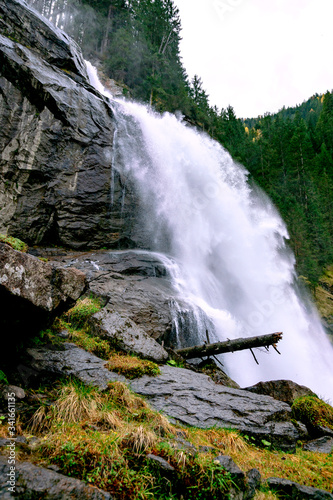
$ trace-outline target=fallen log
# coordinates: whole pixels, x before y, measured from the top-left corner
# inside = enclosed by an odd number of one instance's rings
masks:
[[[200,358],[204,356],[210,356],[224,353],[231,352],[259,347],[266,347],[273,346],[277,351],[275,344],[279,342],[282,338],[283,332],[278,332],[274,333],[255,337],[242,338],[209,344],[206,343],[200,346],[195,346],[181,349],[174,351],[185,359]]]

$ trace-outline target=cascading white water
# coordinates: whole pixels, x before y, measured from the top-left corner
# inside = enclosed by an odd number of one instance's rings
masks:
[[[249,386],[261,380],[289,379],[309,387],[319,395],[333,401],[333,348],[322,326],[317,313],[308,299],[301,299],[297,287],[293,256],[286,246],[287,229],[269,199],[257,188],[248,183],[246,169],[235,163],[227,152],[216,142],[204,134],[185,125],[181,118],[167,113],[161,116],[144,106],[136,103],[116,100],[113,106],[117,124],[117,134],[115,142],[115,158],[118,168],[134,182],[143,207],[144,235],[149,249],[170,255],[178,267],[172,273],[175,288],[183,299],[205,313],[211,340],[251,336],[283,331],[285,335],[279,345],[280,356],[273,351],[257,350],[258,367],[248,351],[224,355],[223,362],[229,375],[242,386]],[[88,65],[92,84],[103,94],[111,97],[99,82],[92,67]]]

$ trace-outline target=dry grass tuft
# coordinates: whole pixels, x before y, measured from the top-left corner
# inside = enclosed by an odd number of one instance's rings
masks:
[[[132,428],[130,432],[125,435],[121,441],[121,447],[126,447],[130,449],[135,453],[142,453],[146,452],[151,449],[155,446],[158,440],[156,434],[142,426]]]

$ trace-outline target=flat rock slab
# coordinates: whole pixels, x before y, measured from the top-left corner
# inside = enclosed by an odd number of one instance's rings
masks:
[[[311,487],[304,486],[294,482],[285,479],[275,478],[268,478],[267,482],[271,489],[277,492],[278,496],[280,495],[284,498],[288,498],[296,500],[304,500],[308,499],[319,500],[329,500],[333,499],[333,494],[326,491]]]
[[[0,456],[0,496],[2,500],[17,499],[25,499],[42,498],[45,500],[65,500],[69,499],[74,500],[113,500],[109,493],[87,485],[82,481],[68,477],[48,469],[36,466],[28,462],[15,462],[15,493],[9,490],[8,475],[9,469],[7,457]]]
[[[155,409],[163,412],[182,424],[205,428],[213,426],[236,429],[269,441],[285,450],[294,451],[297,439],[301,436],[299,430],[290,422],[291,416],[291,407],[285,403],[277,401],[270,397],[254,394],[247,391],[229,388],[216,384],[206,375],[193,372],[189,370],[164,365],[161,369],[161,375],[154,377],[145,376],[130,383],[132,390],[146,398]]]
[[[163,362],[168,358],[168,354],[162,346],[145,332],[144,328],[137,325],[130,319],[126,313],[121,313],[114,311],[112,307],[107,306],[91,317],[90,320],[94,334],[106,339],[114,345],[127,352],[132,352],[138,355],[156,362]]]
[[[322,437],[311,441],[306,444],[303,448],[304,450],[313,452],[329,454],[333,452],[333,438],[328,436],[324,436]]]
[[[31,366],[38,371],[43,372],[47,372],[58,375],[74,376],[83,382],[97,387],[101,390],[106,390],[108,386],[108,382],[117,381],[127,382],[124,377],[108,370],[105,366],[107,361],[103,360],[71,343],[63,343],[63,350],[51,350],[46,347],[31,349],[26,350],[31,357]]]

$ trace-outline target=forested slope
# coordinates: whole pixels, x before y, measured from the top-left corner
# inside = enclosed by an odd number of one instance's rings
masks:
[[[290,243],[296,255],[298,272],[303,275],[315,286],[325,266],[333,261],[333,95],[328,91],[324,96],[315,95],[301,105],[253,119],[241,120],[236,117],[232,106],[221,110],[210,106],[208,95],[203,88],[202,80],[196,75],[190,83],[180,57],[181,23],[178,10],[171,0],[31,0],[27,2],[41,12],[56,25],[63,29],[81,45],[85,57],[95,63],[100,63],[106,75],[123,84],[133,98],[149,103],[160,111],[181,111],[187,121],[203,129],[225,146],[237,161],[241,162],[249,171],[251,176],[271,197],[287,224],[291,238]]]

